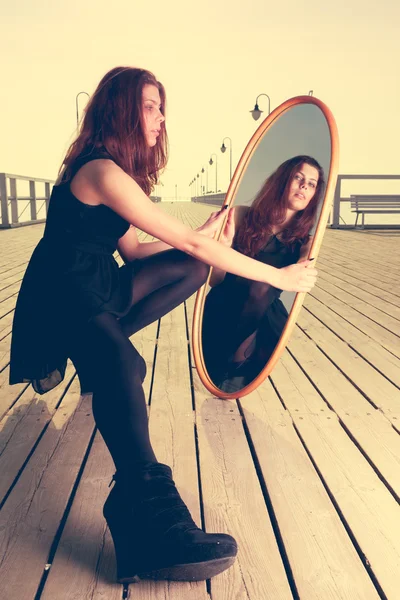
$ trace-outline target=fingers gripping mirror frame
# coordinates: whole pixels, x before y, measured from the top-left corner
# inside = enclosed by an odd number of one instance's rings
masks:
[[[249,141],[238,163],[228,189],[224,204],[232,205],[237,191],[250,160],[264,135],[268,130],[286,111],[294,106],[304,104],[313,104],[320,108],[326,119],[329,128],[331,147],[331,157],[329,175],[326,185],[323,204],[313,241],[309,254],[309,258],[317,258],[322,242],[332,204],[338,171],[339,155],[339,143],[337,127],[333,115],[327,106],[320,100],[315,97],[307,96],[297,96],[286,101],[279,106],[262,122]],[[197,293],[193,316],[192,333],[192,345],[194,360],[200,380],[211,394],[222,399],[235,399],[243,397],[251,393],[269,376],[284,350],[295,325],[305,297],[305,293],[297,293],[286,324],[279,341],[267,364],[253,381],[241,389],[233,393],[228,393],[221,390],[214,385],[207,372],[202,351],[201,332],[205,299],[211,272],[207,281]],[[225,225],[225,218],[216,239],[220,238]]]

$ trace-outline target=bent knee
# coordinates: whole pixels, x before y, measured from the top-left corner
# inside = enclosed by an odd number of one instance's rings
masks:
[[[199,287],[203,285],[206,281],[208,277],[210,269],[210,266],[203,262],[191,256],[190,263],[190,275],[196,282]]]
[[[270,296],[273,290],[272,286],[267,283],[260,282],[256,281],[252,281],[249,287],[249,295],[252,299],[256,300],[260,300],[265,299]]]
[[[142,383],[144,382],[147,372],[147,367],[146,362],[142,356],[140,355],[138,355],[139,358],[138,363],[138,367],[137,365],[139,376],[140,378]]]

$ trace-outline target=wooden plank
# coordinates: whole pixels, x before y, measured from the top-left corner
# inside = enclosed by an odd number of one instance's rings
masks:
[[[342,516],[344,521],[354,537],[366,562],[387,598],[394,599],[398,596],[398,579],[400,564],[400,509],[398,504],[347,435],[337,420],[328,416],[305,415],[296,421],[296,426],[304,444]]]
[[[286,351],[271,375],[271,379],[290,414],[295,422],[302,416],[312,414],[322,416],[337,417],[356,445],[361,449],[387,486],[400,499],[400,438],[387,419],[380,411],[371,407],[368,403],[335,368],[310,341],[302,340],[289,347],[297,360],[307,352],[307,359],[302,361],[300,368]]]
[[[397,286],[397,279],[391,272],[384,269],[382,265],[368,263],[358,258],[356,259],[346,254],[338,251],[336,248],[332,248],[332,253],[324,252],[321,256],[336,265],[351,268],[362,280],[365,276],[367,281],[372,275],[383,283],[385,288],[387,283],[390,286]]]
[[[308,294],[328,307],[333,311],[342,317],[361,331],[377,342],[397,357],[400,358],[400,351],[399,338],[395,335],[377,323],[373,321],[356,310],[336,298],[316,285]]]
[[[3,282],[3,275],[5,279],[10,272],[21,269],[22,272],[24,272],[26,268],[27,264],[27,260],[25,260],[25,256],[19,259],[7,261],[7,263],[2,266],[0,264],[0,281]]]
[[[310,313],[306,311],[302,311],[299,316],[298,323],[302,330],[307,333],[331,360],[365,395],[374,405],[382,409],[386,414],[392,412],[396,414],[399,409],[400,403],[400,390],[385,378],[365,361],[344,342],[330,331]]]
[[[84,456],[93,432],[93,422],[90,411],[90,396],[79,397],[79,382],[75,379],[23,472],[4,505],[0,515],[0,527],[3,532],[0,548],[0,578],[2,582],[2,592],[5,598],[34,598],[47,564],[51,547],[65,510]]]
[[[379,282],[375,280],[367,282],[355,277],[351,270],[347,269],[337,269],[331,266],[327,261],[323,261],[318,258],[318,271],[320,276],[323,273],[328,273],[345,282],[348,282],[352,284],[356,284],[359,289],[364,290],[385,300],[389,303],[397,306],[399,302],[399,296],[397,296],[393,293],[384,290],[379,286]]]
[[[9,364],[10,356],[10,351],[11,335],[9,334],[0,340],[0,371],[1,371]]]
[[[2,339],[6,336],[11,332],[12,323],[14,314],[13,312],[9,312],[9,313],[1,318],[0,319],[0,339]]]
[[[390,256],[387,257],[385,253],[380,252],[383,246],[385,250],[393,249],[394,254],[397,255],[396,241],[396,237],[392,235],[383,240],[374,235],[367,236],[361,232],[353,230],[353,231],[338,235],[331,231],[326,240],[326,247],[335,253],[340,257],[345,255],[347,250],[347,254],[350,259],[355,258],[358,263],[361,259],[366,266],[379,263],[386,264],[386,258],[390,260]]]
[[[375,308],[397,320],[400,320],[400,307],[384,300],[378,296],[379,290],[375,289],[375,294],[362,290],[358,285],[354,285],[348,281],[344,281],[338,277],[325,272],[321,274],[319,270],[319,274],[318,281],[323,288],[325,281],[330,284],[352,296],[354,298],[366,304]],[[362,303],[358,303],[359,306]]]
[[[358,353],[362,356],[376,369],[384,375],[397,386],[400,387],[400,359],[389,352],[378,343],[334,312],[328,307],[319,302],[308,294],[304,304],[304,308],[319,320]]]
[[[30,384],[26,383],[16,384],[12,386],[9,385],[9,367],[6,367],[0,374],[0,420],[2,419],[9,409],[15,402],[19,396]]]
[[[393,318],[374,307],[356,298],[334,285],[329,283],[325,280],[322,282],[317,281],[316,287],[322,289],[341,301],[361,314],[367,317],[376,323],[387,329],[394,334],[398,336],[400,335],[400,323],[397,319]]]
[[[9,286],[8,286],[0,291],[0,303],[1,303],[15,296],[15,302],[16,300],[16,295],[19,291],[21,285],[21,281],[19,279],[19,281]],[[3,308],[0,304],[0,310]]]
[[[356,600],[379,599],[378,594],[361,561],[304,448],[297,435],[291,418],[280,402],[270,382],[266,380],[255,392],[240,400],[244,416],[254,447],[290,565],[299,597],[309,600],[335,600],[339,599]]]
[[[1,289],[17,281],[22,279],[25,271],[25,265],[21,265],[23,266],[18,266],[10,269],[6,272],[0,275],[0,283]]]
[[[116,582],[116,572],[115,557],[112,540],[102,514],[102,508],[110,490],[108,486],[113,472],[113,462],[101,436],[97,432],[64,529],[41,596],[41,600],[75,600],[79,598],[95,600],[105,599],[110,600],[120,600],[122,596],[122,586]]]
[[[0,482],[0,503],[2,502],[10,487],[15,480],[37,441],[53,416],[57,406],[68,388],[75,373],[71,363],[69,363],[66,371],[65,378],[61,385],[48,392],[44,398],[36,394],[31,386],[27,388],[0,423],[0,471],[2,475]]]
[[[211,595],[214,600],[229,600],[233,598],[245,598],[257,600],[263,598],[292,600],[292,594],[269,516],[236,403],[211,397],[203,387],[194,372],[197,430],[198,434],[201,477],[206,527],[210,531],[224,531],[234,536],[238,544],[238,558],[230,569],[211,580]]]

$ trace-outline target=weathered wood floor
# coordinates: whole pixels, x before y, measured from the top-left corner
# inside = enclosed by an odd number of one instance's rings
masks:
[[[223,401],[209,396],[197,378],[188,345],[194,297],[157,323],[131,338],[149,365],[146,383],[152,441],[160,461],[171,464],[177,484],[194,517],[210,531],[226,531],[235,536],[241,549],[234,567],[209,582],[190,584],[141,582],[125,590],[114,582],[115,567],[112,544],[101,513],[113,470],[103,442],[94,430],[90,395],[81,397],[72,364],[62,385],[44,396],[37,396],[27,385],[8,386],[10,333],[16,297],[27,262],[43,230],[43,224],[0,232],[0,476],[0,564],[1,598],[5,600],[118,600],[128,593],[133,600],[292,600],[363,600],[400,598],[400,314],[400,253],[398,232],[327,231],[318,262],[319,283],[308,296],[287,350],[269,378],[255,393],[239,401]],[[161,206],[193,227],[203,222],[213,207],[178,203]]]

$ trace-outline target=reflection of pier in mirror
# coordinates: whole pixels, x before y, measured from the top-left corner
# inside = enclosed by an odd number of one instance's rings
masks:
[[[281,268],[307,258],[323,205],[325,186],[330,169],[331,157],[331,137],[326,117],[318,105],[305,103],[292,106],[273,122],[259,141],[249,159],[234,197],[236,233],[233,242],[234,248],[267,264]],[[201,337],[204,365],[213,384],[224,393],[236,393],[251,383],[266,366],[280,340],[296,297],[295,293],[283,292],[271,286],[220,272],[214,269],[210,281],[210,288],[205,299]]]

